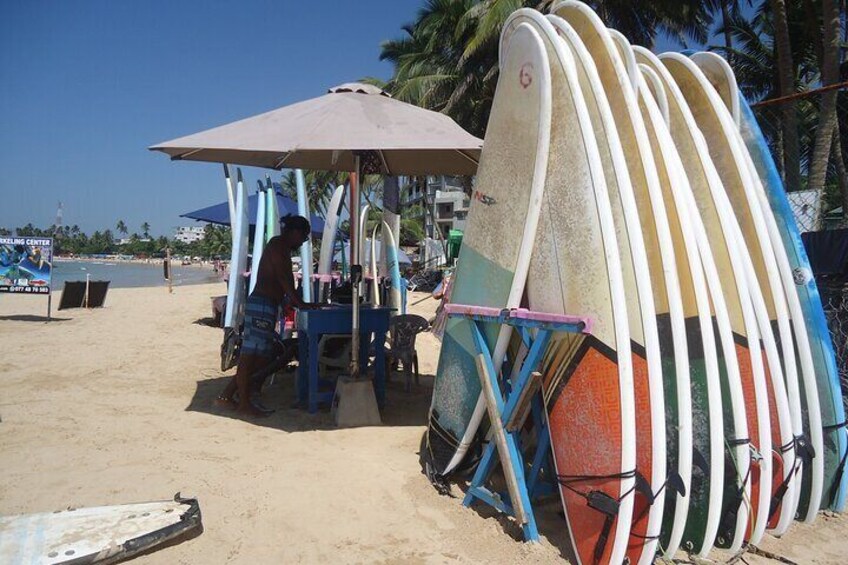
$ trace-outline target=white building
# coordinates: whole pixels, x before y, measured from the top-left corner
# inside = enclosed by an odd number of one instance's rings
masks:
[[[468,212],[470,205],[470,198],[465,194],[460,178],[447,176],[428,176],[427,181],[426,193],[414,183],[408,185],[403,203],[405,209],[420,202],[427,210],[424,221],[426,236],[433,238],[438,238],[436,226],[441,233],[441,238],[446,239],[451,229],[464,231]]]
[[[205,227],[201,226],[181,226],[176,228],[174,238],[176,240],[188,244],[205,239]]]

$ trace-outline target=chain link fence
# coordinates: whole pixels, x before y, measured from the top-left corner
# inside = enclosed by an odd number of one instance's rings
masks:
[[[843,399],[848,405],[848,283],[843,282],[842,284],[828,283],[821,281],[819,285],[819,289],[825,314],[835,350],[843,394]]]
[[[821,89],[812,90],[787,97],[762,101],[752,105],[752,109],[769,144],[782,177],[801,232],[848,227],[848,217],[845,213],[844,206],[848,193],[848,174],[845,169],[848,158],[848,82]],[[824,96],[835,96],[837,118],[830,149],[827,154],[816,150],[820,111]],[[814,171],[823,169],[825,174],[823,184],[810,177]]]

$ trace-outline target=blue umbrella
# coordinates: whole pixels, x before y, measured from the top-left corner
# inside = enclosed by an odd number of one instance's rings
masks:
[[[200,209],[180,215],[182,217],[220,225],[230,225],[229,208],[229,202],[225,201],[219,204]],[[298,204],[292,199],[280,193],[278,184],[274,183],[278,206],[281,217],[288,215],[298,215]],[[310,222],[313,234],[319,236],[323,233],[324,225],[324,219],[311,213]],[[255,193],[248,198],[249,215],[251,226],[255,225],[258,197],[258,193]]]

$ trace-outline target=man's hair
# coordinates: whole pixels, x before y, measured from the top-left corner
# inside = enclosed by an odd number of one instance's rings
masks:
[[[311,229],[309,221],[304,217],[297,215],[288,215],[280,219],[284,231],[294,230],[302,232],[307,235],[311,233]]]

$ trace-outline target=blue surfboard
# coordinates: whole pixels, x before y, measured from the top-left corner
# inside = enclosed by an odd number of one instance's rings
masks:
[[[753,161],[763,185],[789,259],[809,338],[818,388],[824,436],[825,464],[825,482],[822,495],[821,507],[840,511],[844,510],[848,489],[848,476],[845,472],[845,463],[848,452],[848,433],[845,426],[845,412],[835,353],[820,297],[808,258],[782,181],[766,140],[746,99],[740,92],[740,132]]]

